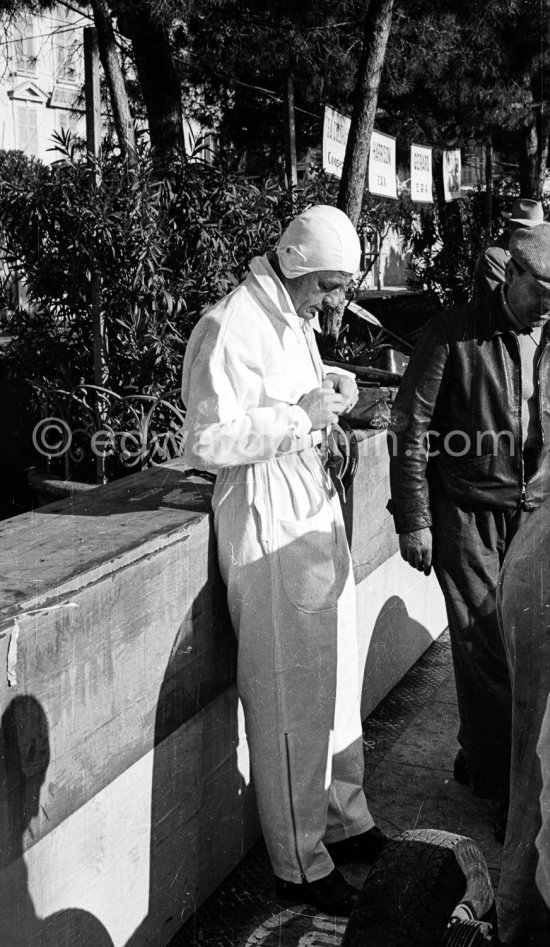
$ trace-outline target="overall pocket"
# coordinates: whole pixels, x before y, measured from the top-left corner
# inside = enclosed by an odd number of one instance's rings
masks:
[[[279,562],[284,590],[291,603],[302,611],[314,613],[336,608],[350,569],[349,556],[344,530],[335,521],[330,503],[323,503],[319,511],[311,516],[300,520],[277,520],[277,541]]]

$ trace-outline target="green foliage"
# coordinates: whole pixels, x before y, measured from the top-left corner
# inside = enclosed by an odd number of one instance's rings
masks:
[[[241,281],[251,257],[273,247],[289,219],[310,203],[335,202],[334,187],[321,176],[314,176],[292,194],[274,179],[251,183],[240,175],[193,160],[175,162],[168,177],[159,178],[145,154],[136,172],[130,172],[115,154],[107,154],[96,171],[72,152],[71,141],[65,141],[63,159],[50,169],[12,153],[0,153],[0,218],[3,222],[4,263],[19,272],[26,283],[31,306],[14,310],[6,296],[1,326],[12,339],[8,352],[21,374],[40,385],[67,390],[93,380],[92,284],[99,280],[100,302],[107,330],[110,372],[107,385],[120,395],[135,391],[152,394],[178,387],[185,343],[203,308],[218,300]]]
[[[517,158],[522,132],[535,113],[546,113],[550,96],[549,74],[550,52],[547,39],[550,22],[550,0],[491,0],[487,3],[468,0],[398,0],[386,58],[379,103],[383,111],[382,127],[400,136],[406,145],[411,141],[444,147],[474,140],[483,141],[491,132],[496,149]]]
[[[322,105],[326,103],[349,113],[359,59],[366,7],[362,0],[304,0],[298,4],[289,0],[273,0],[268,5],[262,0],[190,0],[185,4],[186,14],[172,32],[187,100],[194,116],[206,121],[222,107],[221,136],[225,152],[252,172],[261,173],[281,167],[283,151],[283,86],[288,75],[294,75],[298,155],[303,158],[321,143]],[[193,100],[192,91],[199,87],[203,96],[202,112]]]
[[[412,273],[409,283],[412,289],[427,290],[428,305],[434,309],[451,307],[467,300],[471,292],[475,262],[484,242],[482,208],[482,201],[477,194],[473,201],[460,201],[453,231],[450,235],[448,225],[445,234],[436,204],[421,210],[420,216],[411,221],[409,228],[403,228],[402,235],[411,254],[410,266]]]
[[[519,195],[517,184],[509,179],[498,179],[493,182],[494,188],[492,198],[490,235],[488,230],[487,192],[476,190],[469,199],[457,201],[453,227],[449,228],[448,220],[443,224],[438,204],[425,206],[419,214],[402,214],[400,230],[406,246],[411,255],[410,266],[412,273],[409,283],[412,289],[427,291],[429,300],[434,311],[459,304],[471,298],[476,260],[485,246],[499,236],[505,228],[507,221],[503,213],[511,211],[513,202]],[[550,202],[547,197],[543,202],[546,220],[550,211]]]
[[[33,13],[38,13],[51,10],[56,6],[57,0],[0,0],[0,14],[12,16],[16,16],[26,12]]]

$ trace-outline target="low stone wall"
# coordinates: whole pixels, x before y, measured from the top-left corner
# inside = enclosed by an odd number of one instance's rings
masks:
[[[186,480],[178,467],[161,467],[0,523],[2,559],[0,626],[0,799],[0,944],[51,946],[64,942],[80,947],[162,947],[240,859],[259,835],[243,722],[235,690],[235,645],[218,570],[209,512],[210,486],[199,480]],[[345,509],[356,577],[363,652],[368,654],[364,693],[365,714],[378,702],[446,625],[437,585],[402,564],[386,507],[387,465],[382,434],[362,441],[359,471]]]

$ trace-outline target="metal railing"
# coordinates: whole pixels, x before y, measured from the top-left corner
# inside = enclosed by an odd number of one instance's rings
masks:
[[[40,403],[42,419],[35,425],[33,433],[34,448],[45,460],[48,473],[62,473],[66,479],[89,478],[95,473],[96,483],[104,483],[121,475],[157,465],[182,454],[185,442],[184,420],[186,412],[178,389],[156,395],[133,393],[121,395],[109,389],[89,384],[81,384],[70,390],[48,388],[30,381]]]

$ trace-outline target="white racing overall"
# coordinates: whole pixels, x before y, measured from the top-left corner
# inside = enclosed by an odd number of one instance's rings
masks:
[[[200,319],[189,341],[184,364],[182,394],[187,410],[186,459],[190,466],[217,472],[213,504],[220,567],[228,592],[229,608],[238,643],[238,689],[243,704],[254,782],[262,828],[275,875],[290,882],[314,881],[328,874],[334,865],[324,845],[366,831],[374,825],[362,788],[363,774],[360,704],[363,669],[359,664],[353,574],[339,500],[323,466],[308,416],[297,404],[303,394],[321,385],[322,367],[314,342],[308,341],[286,292],[265,257],[253,259],[247,280]]]

